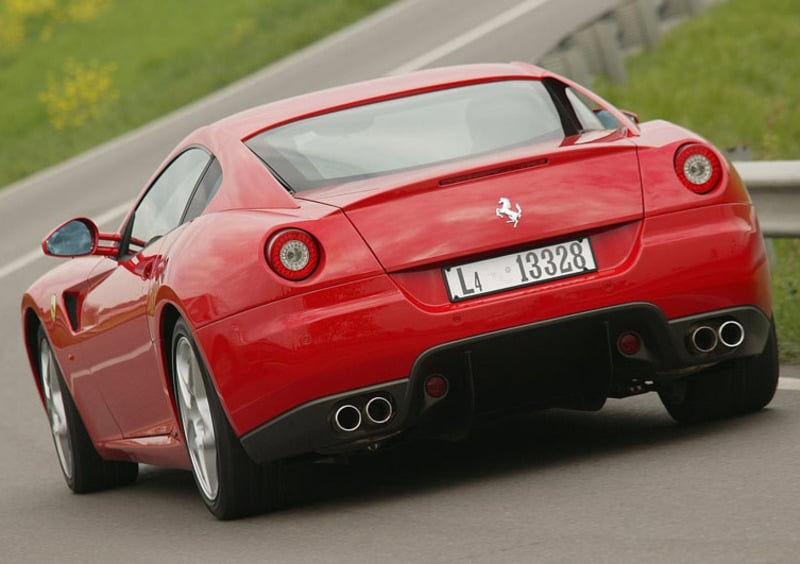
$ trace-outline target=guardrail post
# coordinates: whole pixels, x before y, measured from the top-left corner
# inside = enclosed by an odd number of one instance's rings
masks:
[[[619,25],[620,35],[620,42],[623,48],[627,48],[639,46],[652,47],[657,43],[660,37],[660,25],[654,0],[634,0],[615,9],[615,16]]]
[[[617,35],[618,31],[617,24],[610,20],[600,20],[592,25],[579,31],[573,36],[574,44],[580,48],[587,63],[588,70],[594,74],[605,74],[612,82],[619,83],[624,82],[627,77],[625,66]]]
[[[697,14],[704,8],[705,2],[702,0],[666,0],[663,5],[662,8],[663,15],[667,18],[689,16]]]
[[[592,74],[589,69],[583,51],[578,47],[573,45],[567,48],[563,48],[553,52],[541,58],[538,62],[539,65],[558,74],[565,76],[581,84],[590,84],[592,79]]]

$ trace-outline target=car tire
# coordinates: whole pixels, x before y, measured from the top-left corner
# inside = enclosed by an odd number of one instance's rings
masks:
[[[741,364],[741,382],[740,387],[741,391],[736,409],[737,413],[742,414],[755,412],[760,410],[770,403],[774,396],[778,385],[779,377],[779,357],[776,333],[774,323],[770,324],[770,331],[764,351],[760,354],[742,359]]]
[[[138,475],[138,464],[124,461],[107,461],[100,457],[88,433],[64,379],[63,375],[44,330],[40,327],[38,333],[38,366],[40,380],[51,432],[62,473],[69,487],[73,492],[81,494],[126,485],[135,481]]]
[[[229,423],[212,380],[187,324],[181,319],[176,324],[173,331],[171,362],[174,391],[184,439],[198,491],[209,511],[217,518],[223,520],[233,519],[274,509],[282,503],[285,489],[282,469],[277,463],[262,465],[256,464],[247,455]]]
[[[724,362],[687,377],[659,386],[658,393],[661,401],[674,420],[683,423],[697,423],[737,415],[755,412],[763,408],[772,400],[777,387],[779,371],[779,362],[774,324],[771,324],[768,338],[763,352],[757,355]]]

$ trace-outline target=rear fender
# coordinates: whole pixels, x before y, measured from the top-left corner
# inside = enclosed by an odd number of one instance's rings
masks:
[[[728,203],[750,203],[750,199],[744,184],[738,173],[726,157],[704,139],[687,130],[664,121],[652,121],[641,124],[642,136],[634,140],[637,145],[643,187],[644,207],[645,217],[663,214],[691,208]],[[676,151],[687,143],[698,143],[709,147],[718,157],[722,166],[722,176],[717,187],[706,194],[698,194],[691,191],[684,186],[678,177],[674,167]]]
[[[301,209],[281,211],[230,211],[201,216],[185,227],[183,232],[169,249],[157,281],[156,304],[165,299],[174,303],[179,311],[183,312],[191,327],[198,328],[236,313],[274,301],[381,273],[382,269],[364,242],[344,215],[334,207],[304,201]],[[306,279],[297,282],[284,279],[270,268],[265,257],[265,247],[274,234],[286,228],[303,229],[317,240],[321,249],[321,260],[317,269]]]

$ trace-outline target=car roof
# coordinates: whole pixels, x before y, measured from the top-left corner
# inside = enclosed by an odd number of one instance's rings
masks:
[[[526,63],[509,63],[505,64],[481,64],[454,66],[420,71],[409,74],[390,76],[310,93],[273,102],[244,111],[216,122],[212,127],[224,129],[229,134],[244,140],[262,131],[281,124],[311,116],[366,103],[448,87],[474,83],[508,79],[539,79],[552,75],[543,69]]]

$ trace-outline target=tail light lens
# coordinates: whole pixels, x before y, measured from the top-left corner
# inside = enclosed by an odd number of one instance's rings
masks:
[[[288,229],[277,232],[269,240],[266,247],[266,257],[269,265],[278,275],[289,280],[296,281],[303,280],[312,274],[318,267],[320,260],[320,250],[317,241],[307,232],[297,229]]]
[[[679,178],[688,189],[698,194],[705,194],[717,187],[722,176],[722,165],[716,153],[707,146],[699,144],[688,144],[679,148],[675,157],[675,170]]]

